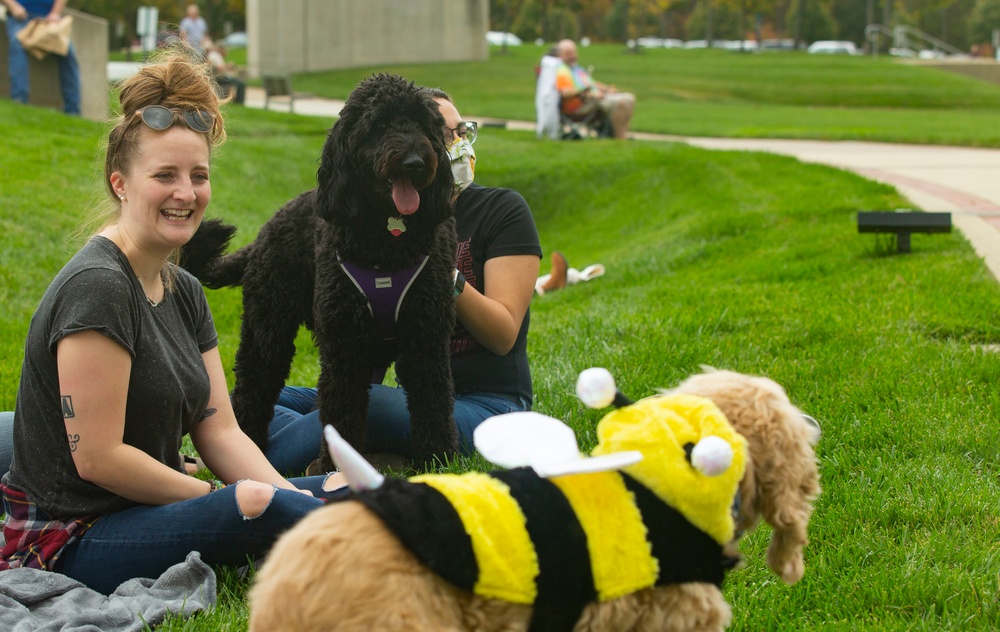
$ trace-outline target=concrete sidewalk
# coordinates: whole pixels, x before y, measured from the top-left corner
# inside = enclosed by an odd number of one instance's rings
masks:
[[[636,140],[681,142],[710,150],[761,151],[791,156],[802,161],[827,165],[853,172],[870,179],[891,185],[923,211],[951,211],[953,223],[969,241],[996,279],[1000,279],[1000,177],[1000,150],[928,145],[900,145],[874,142],[761,139],[734,139],[673,136],[635,132],[629,135]],[[337,116],[344,102],[311,97],[296,99],[294,111],[298,114],[331,117]],[[249,87],[246,96],[246,107],[263,107],[264,93],[261,88]],[[534,122],[499,121],[495,123],[510,129],[534,131]],[[271,110],[289,111],[287,100],[272,103]]]

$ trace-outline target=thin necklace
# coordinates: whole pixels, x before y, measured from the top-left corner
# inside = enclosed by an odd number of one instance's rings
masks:
[[[146,297],[148,302],[150,306],[154,307],[154,308],[158,306],[160,303],[155,301],[147,295]]]

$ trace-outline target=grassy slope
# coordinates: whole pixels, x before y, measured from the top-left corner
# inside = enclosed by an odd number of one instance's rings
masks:
[[[852,218],[857,208],[892,208],[905,205],[891,189],[842,172],[771,155],[713,152],[668,143],[537,143],[531,134],[489,130],[477,141],[479,182],[519,189],[533,208],[546,254],[558,248],[578,267],[600,261],[609,271],[600,279],[533,300],[531,349],[538,410],[571,423],[587,448],[600,413],[583,409],[572,394],[576,373],[591,365],[611,368],[624,391],[635,398],[676,382],[704,364],[769,375],[785,385],[795,402],[823,422],[824,438],[820,446],[824,491],[813,522],[805,580],[792,590],[781,585],[763,567],[766,528],[743,542],[749,564],[731,575],[726,588],[740,630],[785,629],[957,630],[990,628],[1000,617],[998,598],[1000,503],[997,356],[979,351],[977,345],[1000,342],[998,286],[959,234],[914,237],[914,254],[903,257],[882,255],[871,236],[856,235]],[[0,340],[0,409],[12,408],[27,322],[47,282],[70,254],[65,238],[101,194],[94,185],[102,126],[0,101],[0,133],[7,143],[0,155],[0,301],[6,312]],[[239,225],[238,242],[244,243],[280,204],[311,185],[328,121],[237,109],[230,119],[231,139],[214,164],[212,213]],[[244,629],[244,583],[223,572],[219,607],[214,613],[162,626],[170,630]],[[239,291],[209,291],[227,367],[238,345]],[[292,382],[315,381],[315,354],[303,333]],[[453,77],[451,65],[438,70],[441,85],[474,89]],[[467,107],[487,114],[485,100]],[[463,460],[455,470],[483,463]]]
[[[638,100],[633,127],[637,131],[703,136],[771,137],[881,140],[899,142],[1000,146],[1000,86],[917,65],[903,65],[890,58],[811,56],[803,53],[745,54],[722,51],[648,50],[639,55],[627,53],[619,46],[601,45],[581,50],[581,63],[595,66],[595,77],[636,93]],[[536,46],[524,46],[502,55],[492,47],[489,61],[401,65],[306,74],[295,77],[295,89],[335,98],[345,98],[360,79],[377,70],[393,71],[424,85],[442,86],[451,92],[466,113],[501,118],[534,120],[534,70],[542,51]]]

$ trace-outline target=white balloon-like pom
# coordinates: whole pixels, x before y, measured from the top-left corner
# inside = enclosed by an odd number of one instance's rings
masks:
[[[691,465],[706,476],[718,476],[727,470],[732,462],[734,454],[731,445],[723,439],[717,436],[710,435],[700,440],[693,449],[691,455]]]
[[[616,392],[616,387],[613,377],[607,369],[594,367],[582,371],[577,381],[576,390],[578,397],[590,408],[603,408],[611,405],[615,398]]]

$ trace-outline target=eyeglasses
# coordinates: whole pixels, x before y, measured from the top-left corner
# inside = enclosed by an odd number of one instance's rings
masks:
[[[464,140],[468,140],[470,144],[474,144],[477,137],[478,127],[478,123],[474,121],[463,121],[455,128],[446,128],[446,131],[451,132],[452,135]]]
[[[162,131],[169,129],[176,120],[182,120],[191,130],[202,133],[208,133],[213,128],[215,121],[214,115],[208,111],[176,108],[168,108],[164,106],[154,105],[139,109],[135,112],[135,116],[139,116],[146,125],[153,130]]]

